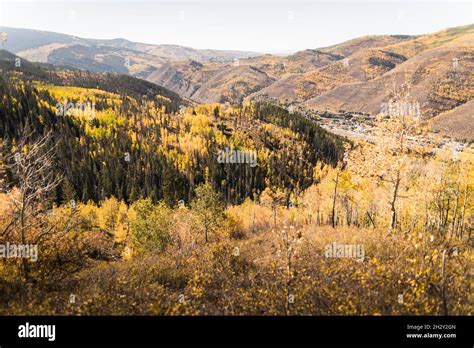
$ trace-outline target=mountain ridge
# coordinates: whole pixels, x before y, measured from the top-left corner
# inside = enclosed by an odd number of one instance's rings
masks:
[[[170,44],[151,44],[136,42],[123,38],[105,39],[95,39],[83,38],[76,36],[48,31],[0,26],[0,31],[7,33],[8,39],[3,48],[22,56],[21,52],[26,50],[37,49],[43,46],[55,43],[60,43],[69,45],[76,44],[81,44],[87,46],[111,46],[117,48],[128,49],[158,57],[166,61],[175,60],[179,60],[191,57],[195,60],[199,60],[206,61],[215,59],[225,61],[233,61],[234,58],[238,58],[261,55],[260,53],[248,51],[230,50],[197,49],[192,47]]]

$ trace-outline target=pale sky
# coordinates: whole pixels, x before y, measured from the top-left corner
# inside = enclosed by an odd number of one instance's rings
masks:
[[[86,38],[109,39],[121,37],[132,41],[157,44],[176,44],[199,48],[247,50],[266,53],[290,52],[310,48],[315,48],[339,43],[359,36],[377,34],[423,34],[454,26],[472,24],[474,16],[474,1],[430,1],[410,0],[393,2],[349,0],[343,1],[299,0],[240,0],[203,0],[171,1],[149,0],[142,1],[120,0],[53,1],[29,0],[0,0],[0,26],[34,29],[58,32]]]

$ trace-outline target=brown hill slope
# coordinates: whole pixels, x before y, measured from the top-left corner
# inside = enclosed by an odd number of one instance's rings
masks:
[[[257,68],[243,65],[244,66],[236,66],[229,69],[222,70],[201,86],[197,92],[192,97],[195,101],[208,103],[215,102],[226,103],[224,102],[237,103],[242,102],[244,97],[276,81]]]
[[[210,102],[227,101],[235,103],[242,101],[245,97],[272,84],[280,79],[296,73],[302,74],[327,65],[344,57],[314,50],[306,50],[287,57],[279,57],[270,55],[238,60],[231,64],[217,63],[206,63],[200,64],[190,60],[165,64],[147,77],[148,80],[165,87],[182,95],[200,102]],[[289,89],[284,88],[284,93],[289,93]]]
[[[193,61],[178,62],[180,63],[167,64],[155,72],[148,76],[148,80],[198,102],[207,103],[224,102],[238,103],[242,101],[245,96],[273,83],[275,79],[269,76],[264,72],[255,67],[248,65],[232,65],[217,63],[203,64]]]
[[[386,50],[403,55],[408,58],[410,58],[424,51],[441,47],[450,48],[458,48],[462,47],[467,48],[472,48],[473,44],[472,40],[474,32],[474,25],[471,25],[449,28],[435,33],[418,36],[410,40],[405,41],[386,46],[385,47]]]
[[[448,74],[445,68],[451,65],[453,59],[467,59],[462,53],[459,58],[456,54],[449,55],[448,52],[471,52],[474,45],[472,41],[473,25],[443,30],[437,33],[418,36],[368,36],[352,40],[333,46],[320,49],[316,52],[326,52],[347,57],[302,73],[295,73],[283,76],[273,84],[248,97],[252,100],[268,99],[274,101],[308,101],[308,105],[325,109],[338,110],[343,109],[368,112],[378,112],[387,91],[399,87],[390,80],[400,81],[399,75],[408,75],[402,80],[418,86],[421,103],[426,103],[424,110],[428,117],[461,104],[470,98],[465,93],[471,76],[457,70],[457,74]],[[388,76],[385,80],[368,83],[386,74],[393,68],[397,74]],[[406,61],[408,56],[414,60],[399,70],[394,69]],[[451,95],[450,88],[460,90],[461,97]],[[440,52],[417,57],[423,53],[436,49]],[[439,63],[442,55],[445,60],[444,64]],[[430,76],[423,84],[420,79]],[[437,87],[431,85],[431,83],[438,83]],[[425,96],[424,90],[429,91]],[[439,67],[442,71],[436,72]],[[463,66],[469,70],[468,65]]]
[[[322,48],[319,50],[321,51],[344,56],[347,57],[362,50],[372,48],[383,47],[399,43],[416,38],[415,36],[401,35],[374,35],[372,36],[366,36],[358,38],[353,39],[342,43]]]
[[[368,81],[385,73],[404,61],[405,57],[378,49],[366,49],[358,52],[345,59],[332,62],[318,69],[312,70],[305,73],[289,75],[277,81],[271,85],[251,95],[248,99],[255,100],[269,99],[275,101],[289,100],[296,101],[305,101],[315,97],[336,87],[344,84]]]
[[[460,139],[474,140],[474,100],[470,100],[470,101],[460,106],[439,115],[432,120],[432,129],[439,132],[444,135],[448,135]]]
[[[210,80],[216,74],[223,70],[223,65],[218,63],[209,64],[205,66],[201,63],[191,60],[184,61],[165,64],[147,77],[148,80],[162,86],[168,86],[165,87],[185,97],[191,98],[194,94],[205,82]]]
[[[410,94],[412,101],[420,104],[422,116],[427,117],[432,117],[465,103],[474,98],[474,50],[471,48],[467,50],[463,47],[455,48],[451,46],[446,48],[442,47],[426,51],[408,60],[380,77],[370,81],[343,85],[318,96],[307,101],[307,105],[319,109],[355,111],[377,114],[381,111],[381,105],[388,102],[391,92],[400,88],[405,84],[410,85]]]

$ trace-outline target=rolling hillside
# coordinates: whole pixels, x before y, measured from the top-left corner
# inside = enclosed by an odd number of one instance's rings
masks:
[[[296,73],[300,74],[325,66],[330,63],[339,60],[344,57],[313,50],[306,50],[287,57],[278,57],[270,55],[238,60],[231,64],[206,63],[202,64],[192,61],[179,62],[167,64],[149,76],[148,80],[200,102],[222,102],[239,103],[248,96],[265,88],[281,81],[286,77]]]
[[[188,61],[170,63],[150,75],[148,79],[180,94],[200,102],[228,101],[236,104],[243,100],[281,102],[300,102],[316,110],[364,112],[374,115],[379,113],[383,104],[388,102],[393,92],[409,84],[413,101],[419,104],[423,117],[430,118],[459,106],[472,99],[472,83],[473,25],[443,30],[437,33],[417,36],[398,35],[369,36],[358,38],[330,47],[302,51],[286,57],[267,55],[239,60],[235,64],[212,63],[198,64]]]
[[[0,27],[0,32],[7,32],[8,38],[3,48],[21,57],[34,62],[41,62],[68,66],[92,71],[125,73],[142,78],[146,77],[159,67],[168,62],[190,59],[201,62],[215,61],[228,62],[236,59],[256,56],[260,55],[254,52],[199,49],[175,45],[158,45],[138,43],[123,39],[100,40],[94,39],[86,39],[68,35],[43,31],[5,27]]]
[[[439,132],[443,135],[452,136],[459,139],[467,139],[472,140],[474,137],[474,100],[470,100],[470,101],[444,113],[441,113],[432,120],[432,129]]]
[[[370,81],[345,84],[337,87],[312,99],[308,100],[307,104],[312,107],[322,109],[355,111],[376,114],[380,112],[381,105],[388,102],[393,91],[399,89],[404,85],[410,85],[410,94],[413,101],[420,104],[422,116],[426,118],[430,118],[461,105],[474,98],[474,45],[466,48],[463,44],[457,47],[451,42],[444,46],[426,50],[404,62],[393,69]]]
[[[276,101],[286,100],[299,101],[305,101],[315,97],[338,86],[349,83],[366,82],[374,78],[382,75],[404,61],[405,57],[378,49],[367,49],[353,54],[349,58],[337,60],[324,65],[319,68],[310,68],[304,73],[290,74],[280,79],[273,84],[265,88],[250,96],[250,100],[257,100],[268,99]]]
[[[366,36],[328,47],[309,49],[284,57],[269,55],[258,55],[251,52],[199,50],[170,45],[152,45],[132,42],[123,39],[107,40],[90,40],[59,34],[7,28],[12,33],[5,47],[23,57],[60,66],[69,66],[96,72],[114,72],[131,75],[154,83],[181,96],[199,103],[226,103],[237,104],[246,101],[297,102],[317,111],[336,111],[361,112],[375,115],[381,112],[381,106],[389,102],[398,89],[409,87],[411,102],[419,104],[423,118],[431,118],[459,107],[473,99],[474,25],[446,29],[436,33],[415,36],[399,35]],[[454,120],[462,120],[461,115]],[[455,129],[451,126],[445,129]]]
[[[297,113],[291,113],[280,107],[263,103],[247,104],[239,106],[212,104],[197,105],[158,85],[126,75],[91,72],[23,61],[21,67],[14,66],[16,55],[0,50],[0,143],[5,143],[5,154],[11,152],[19,138],[30,128],[37,135],[51,128],[54,142],[58,144],[57,170],[64,174],[68,192],[85,201],[89,200],[100,201],[112,195],[131,202],[140,197],[149,197],[156,201],[163,199],[172,207],[180,200],[191,201],[195,187],[205,181],[211,181],[229,203],[241,202],[246,198],[264,190],[268,186],[301,190],[312,184],[315,179],[313,173],[316,164],[335,165],[343,156],[342,138],[328,132]],[[216,154],[225,148],[235,148],[245,151],[255,151],[258,167],[221,165]],[[65,194],[64,187],[55,192],[59,201]],[[62,112],[59,105],[72,105],[70,111]],[[244,66],[235,69],[250,69]]]
[[[52,65],[40,63],[32,63],[22,58],[20,67],[15,67],[15,60],[19,57],[5,50],[0,50],[0,68],[7,78],[12,74],[18,78],[46,85],[67,86],[71,87],[90,88],[101,90],[119,95],[124,95],[136,98],[142,98],[156,101],[159,105],[164,106],[170,112],[178,110],[180,105],[187,105],[188,101],[184,99],[177,94],[153,83],[129,76],[112,73],[99,73],[69,68],[59,68]]]

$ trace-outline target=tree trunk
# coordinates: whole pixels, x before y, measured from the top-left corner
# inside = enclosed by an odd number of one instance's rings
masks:
[[[445,249],[442,254],[442,280],[441,289],[442,301],[443,315],[449,315],[448,311],[448,307],[446,291],[446,266],[447,250]]]
[[[369,212],[367,210],[367,215],[369,219],[369,220],[371,223],[374,229],[376,228],[375,222],[374,221]]]
[[[20,232],[21,242],[24,248],[26,244],[25,227],[25,199],[23,196],[22,203],[22,204],[20,212]],[[25,280],[28,281],[29,279],[29,268],[27,263],[27,259],[24,257],[20,260],[22,260],[22,266]]]
[[[459,184],[456,189],[455,196],[455,203],[452,220],[451,227],[451,231],[450,238],[452,238],[454,234],[457,217],[458,212],[459,196]]]
[[[462,239],[463,232],[464,220],[465,215],[467,198],[468,192],[468,185],[466,185],[464,192],[464,196],[463,207],[461,215],[460,224],[460,239]]]
[[[335,214],[335,210],[337,194],[338,181],[339,181],[340,170],[338,170],[336,177],[334,189],[333,203],[332,208],[332,214],[331,216],[332,226],[334,229],[336,225]]]
[[[391,211],[390,222],[390,229],[393,230],[396,226],[396,218],[397,220],[396,211],[396,202],[398,197],[398,193],[400,182],[400,171],[397,171],[397,176],[395,182],[393,194],[392,198],[390,202]]]
[[[443,228],[447,234],[446,227],[446,226],[448,222],[449,213],[450,209],[451,196],[449,193],[447,203],[446,212],[443,224]]]

